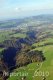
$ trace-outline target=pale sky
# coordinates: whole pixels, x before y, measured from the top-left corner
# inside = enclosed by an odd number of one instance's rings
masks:
[[[29,16],[35,15],[34,16],[36,15],[43,14],[53,14],[53,0],[0,0],[0,21],[2,19],[15,18],[19,18]]]

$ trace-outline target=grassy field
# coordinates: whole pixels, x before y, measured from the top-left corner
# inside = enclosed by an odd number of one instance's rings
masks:
[[[0,33],[0,43],[4,41],[5,40],[9,39],[11,37],[9,35],[14,32],[10,31],[3,31],[1,32]]]
[[[3,31],[1,32],[0,33],[0,43],[6,40],[8,40],[12,37],[19,38],[25,38],[26,36],[26,34],[20,33],[16,33],[13,31]]]
[[[26,36],[26,34],[21,33],[17,33],[12,35],[9,37],[21,38],[25,38]]]
[[[38,63],[37,62],[35,63],[30,64],[25,67],[18,68],[13,71],[13,73],[15,73],[13,77],[11,73],[11,75],[8,80],[21,80],[22,76],[28,75],[26,76],[26,80],[43,80],[43,77],[47,78],[44,80],[53,80],[53,45],[45,45],[47,46],[38,47],[32,50],[40,50],[38,51],[42,50],[44,54],[44,55],[46,58],[47,59],[43,62],[40,62],[38,67],[37,65]],[[53,42],[53,39],[49,38],[45,39],[47,40],[34,44],[35,45],[39,45],[37,44],[41,45],[45,43],[45,42],[49,42],[47,43],[52,42]],[[42,64],[42,65],[41,66],[41,64]],[[37,70],[38,70],[38,71],[37,72]],[[17,74],[19,75],[16,75]]]
[[[53,43],[53,38],[45,38],[44,40],[33,44],[32,46],[36,46],[36,47],[49,43]]]

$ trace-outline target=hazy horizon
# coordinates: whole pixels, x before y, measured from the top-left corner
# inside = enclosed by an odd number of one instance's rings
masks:
[[[53,14],[53,1],[51,0],[14,0],[16,1],[10,0],[0,0],[0,20],[10,19],[15,18],[19,18],[17,19],[31,16],[34,16],[42,14]]]

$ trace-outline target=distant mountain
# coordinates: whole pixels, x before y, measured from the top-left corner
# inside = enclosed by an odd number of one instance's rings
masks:
[[[35,19],[40,20],[51,21],[49,20],[53,21],[53,15],[51,14],[44,14],[42,15],[34,16],[31,18]]]

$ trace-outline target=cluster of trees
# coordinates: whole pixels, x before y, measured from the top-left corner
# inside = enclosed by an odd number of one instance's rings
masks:
[[[42,51],[37,51],[39,50],[33,51],[31,50],[31,46],[29,44],[23,43],[23,40],[21,39],[22,40],[18,39],[10,39],[12,40],[7,40],[2,44],[4,45],[6,49],[2,52],[4,63],[6,63],[8,67],[15,66],[16,64],[19,68],[19,66],[24,66],[30,63],[35,62],[37,62],[40,61],[38,62],[43,61],[45,60],[45,58]]]
[[[43,51],[39,51],[37,50],[35,51],[29,51],[26,53],[27,52],[22,52],[18,54],[17,53],[16,60],[16,65],[19,67],[24,66],[30,63],[37,62],[41,62],[45,60],[45,58],[42,52]]]

